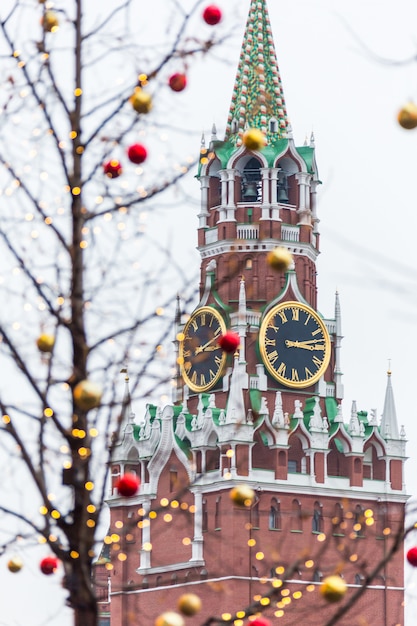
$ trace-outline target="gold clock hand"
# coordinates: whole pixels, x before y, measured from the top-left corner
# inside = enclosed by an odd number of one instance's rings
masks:
[[[286,340],[285,343],[287,347],[295,347],[310,350],[310,351],[317,350],[324,350],[326,346],[318,344],[312,345],[309,344],[317,340],[298,341],[294,341]]]
[[[218,337],[216,336],[215,335],[212,339],[205,344],[201,346],[196,347],[195,351],[195,355],[199,354],[204,351],[206,351],[208,350],[208,346],[213,343],[213,342],[218,340]],[[215,346],[214,346],[209,349],[211,350],[216,350],[219,348]]]
[[[286,342],[285,342],[287,346],[297,346],[304,345],[313,344],[318,340],[316,339],[311,339],[313,340],[309,340],[297,341],[299,340],[294,341],[286,340]]]
[[[302,342],[298,342],[297,347],[300,347],[305,349],[314,350],[324,350],[324,345],[317,344],[313,345],[309,345],[310,343],[310,341],[300,341]]]

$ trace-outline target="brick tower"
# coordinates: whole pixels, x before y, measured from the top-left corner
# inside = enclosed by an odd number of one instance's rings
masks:
[[[100,563],[107,563],[110,593],[102,596],[105,610],[110,599],[111,625],[151,624],[161,612],[175,608],[178,596],[191,590],[202,598],[203,610],[188,623],[201,624],[211,616],[238,626],[259,609],[275,623],[292,624],[303,618],[310,626],[322,626],[338,608],[327,604],[318,591],[322,578],[338,572],[349,586],[344,602],[359,594],[364,582],[367,588],[340,625],[403,626],[403,557],[401,549],[388,558],[398,531],[402,528],[406,497],[404,488],[405,434],[397,421],[389,371],[382,418],[352,406],[348,417],[343,405],[340,302],[336,293],[334,314],[327,318],[318,311],[316,273],[320,242],[317,204],[318,174],[313,136],[303,147],[294,145],[265,0],[251,0],[224,141],[218,140],[215,127],[208,148],[203,140],[198,176],[201,187],[201,208],[198,218],[198,247],[201,254],[200,301],[184,324],[179,313],[177,343],[178,369],[176,395],[171,406],[148,405],[146,415],[136,418],[131,407],[127,380],[122,435],[115,449],[112,468],[113,486],[108,500],[112,525]],[[121,498],[113,487],[117,478],[128,470],[141,476],[141,491],[132,498]],[[288,271],[279,273],[270,266],[266,256],[278,246],[291,251],[294,260]],[[262,151],[248,151],[241,140],[247,128],[261,129],[268,140]],[[257,494],[250,507],[240,507],[228,497],[233,486],[249,485]],[[216,339],[229,328],[240,336],[240,346],[234,355],[221,351]],[[385,559],[371,580],[368,574]],[[110,623],[102,610],[102,624]]]

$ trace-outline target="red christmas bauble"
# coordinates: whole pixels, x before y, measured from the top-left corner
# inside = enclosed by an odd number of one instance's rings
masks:
[[[417,546],[416,546],[409,549],[406,556],[407,560],[412,567],[417,567]]]
[[[147,156],[147,151],[145,147],[141,144],[133,144],[128,148],[127,152],[129,160],[133,163],[137,164],[141,164],[146,160]]]
[[[255,620],[249,622],[250,626],[271,626],[271,622],[267,619],[263,617],[259,617],[255,618]]]
[[[122,174],[122,167],[120,162],[116,160],[111,160],[107,162],[106,162],[103,166],[104,173],[110,178],[116,178]]]
[[[169,79],[169,85],[172,90],[176,92],[180,92],[180,91],[184,90],[187,84],[187,76],[183,73],[174,73]]]
[[[126,497],[130,497],[134,496],[137,492],[139,488],[140,484],[140,480],[135,474],[131,473],[127,473],[120,477],[116,484],[116,488],[121,496]]]
[[[234,352],[238,347],[240,343],[240,336],[235,333],[231,331],[227,331],[226,333],[219,338],[218,343],[222,350],[228,353]]]
[[[205,8],[203,14],[203,18],[206,23],[210,25],[216,25],[221,21],[222,17],[222,13],[219,7],[215,5],[210,5]]]
[[[58,566],[58,560],[57,558],[53,556],[49,556],[42,559],[40,563],[40,568],[43,574],[48,575],[49,575],[53,574],[56,570]]]

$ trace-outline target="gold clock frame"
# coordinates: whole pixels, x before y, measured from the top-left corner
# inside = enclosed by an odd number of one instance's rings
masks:
[[[182,332],[184,338],[180,341],[179,348],[179,358],[180,370],[183,381],[188,386],[190,390],[196,393],[201,393],[206,392],[214,388],[224,373],[227,357],[227,353],[222,350],[221,362],[217,369],[217,374],[204,385],[195,384],[188,375],[185,368],[186,361],[184,355],[184,343],[185,343],[188,330],[195,322],[204,313],[212,315],[217,321],[221,330],[220,334],[225,334],[227,330],[226,324],[223,317],[214,307],[208,306],[202,306],[194,311],[186,323]]]
[[[322,319],[314,309],[303,303],[296,301],[284,301],[272,307],[266,314],[261,323],[258,340],[260,352],[264,366],[268,372],[275,380],[284,385],[291,388],[302,388],[309,387],[315,384],[326,371],[330,361],[331,355],[331,341],[329,333]],[[266,348],[266,332],[270,323],[281,310],[293,308],[303,311],[314,320],[321,329],[325,346],[323,362],[313,376],[306,380],[298,381],[294,381],[279,374],[270,362]]]

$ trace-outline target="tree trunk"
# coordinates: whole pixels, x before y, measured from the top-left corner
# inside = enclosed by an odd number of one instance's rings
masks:
[[[98,626],[98,619],[97,612],[98,611],[86,608],[81,609],[75,609],[74,614],[74,626]]]

